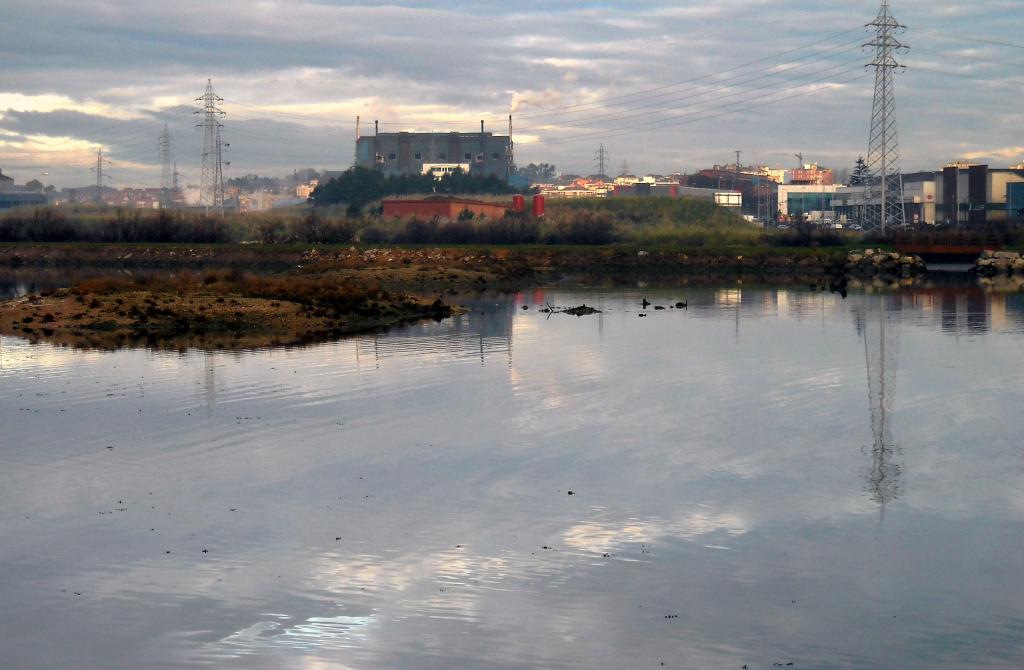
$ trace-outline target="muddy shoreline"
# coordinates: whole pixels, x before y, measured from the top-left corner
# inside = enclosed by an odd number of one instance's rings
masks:
[[[429,319],[442,320],[459,310],[443,302],[390,291],[370,282],[357,282],[338,275],[300,276],[255,276],[209,272],[204,274],[188,273],[163,278],[111,276],[84,279],[67,288],[34,292],[0,302],[0,334],[77,348],[107,350],[143,346],[155,349],[237,350],[312,344],[360,333],[385,330],[401,324]]]

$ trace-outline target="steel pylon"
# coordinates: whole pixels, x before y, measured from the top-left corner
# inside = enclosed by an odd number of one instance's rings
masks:
[[[202,107],[194,114],[203,114],[203,122],[196,126],[204,128],[204,139],[200,197],[200,203],[205,207],[207,214],[212,208],[224,214],[224,188],[221,131],[223,127],[219,120],[226,114],[217,106],[224,101],[214,93],[211,80],[209,80],[204,95],[195,100]]]
[[[892,15],[889,0],[883,0],[876,20],[866,25],[875,30],[874,39],[863,46],[875,48],[875,58],[867,66],[875,68],[875,83],[867,163],[869,172],[865,228],[879,229],[884,233],[889,226],[902,226],[907,224],[903,198],[903,183],[899,163],[899,150],[896,121],[894,84],[895,72],[905,68],[897,62],[896,55],[908,48],[895,37],[905,31],[905,27],[897,22]]]

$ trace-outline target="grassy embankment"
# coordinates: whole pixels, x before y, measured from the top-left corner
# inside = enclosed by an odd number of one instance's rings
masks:
[[[173,265],[206,261],[211,264],[260,263],[283,265],[300,264],[312,245],[327,255],[348,256],[342,249],[385,246],[396,249],[402,263],[419,265],[427,260],[412,251],[427,246],[463,251],[468,255],[493,259],[499,254],[515,257],[519,265],[552,270],[633,271],[643,255],[642,267],[648,270],[685,273],[738,272],[772,275],[789,273],[794,269],[823,271],[841,261],[846,252],[861,240],[854,235],[814,229],[766,231],[707,201],[683,198],[609,198],[549,202],[548,215],[540,220],[511,214],[500,220],[412,221],[386,220],[375,216],[347,217],[340,210],[299,208],[272,212],[209,217],[189,212],[131,211],[87,208],[29,210],[0,216],[0,241],[14,242],[18,247],[0,248],[0,265],[4,256],[24,263],[83,261]],[[76,243],[80,248],[33,248],[24,243]],[[460,268],[459,251],[453,252],[444,261]]]
[[[852,243],[854,237],[819,231],[766,231],[707,201],[684,198],[612,198],[549,202],[547,217],[541,220],[510,214],[501,220],[411,221],[386,220],[378,216],[348,217],[339,209],[296,208],[263,213],[231,214],[223,217],[180,211],[125,210],[82,206],[13,211],[0,216],[0,242],[188,243],[343,244],[523,245],[564,245],[603,246],[612,244],[658,246],[697,249],[830,246]]]

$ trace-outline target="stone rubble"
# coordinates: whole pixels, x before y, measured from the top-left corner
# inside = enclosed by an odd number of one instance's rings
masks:
[[[985,250],[977,260],[971,271],[983,277],[992,277],[1001,275],[1024,274],[1024,258],[1019,252],[1007,251],[995,251]]]
[[[879,276],[908,278],[926,272],[927,268],[923,260],[917,255],[904,255],[897,252],[888,252],[869,248],[862,251],[851,251],[847,256],[847,261],[845,267],[846,274],[853,277],[867,278]]]

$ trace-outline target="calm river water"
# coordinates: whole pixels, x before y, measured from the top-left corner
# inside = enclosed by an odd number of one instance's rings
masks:
[[[210,667],[235,669],[530,668],[1020,668],[1024,658],[1024,297],[952,288],[876,295],[734,288],[722,289],[541,289],[475,301],[472,313],[445,321],[308,348],[230,354],[73,351],[6,337],[0,341],[0,668],[100,670]],[[604,313],[581,318],[537,312],[544,302],[597,305]],[[685,298],[689,309],[640,310],[643,297],[665,307]]]

